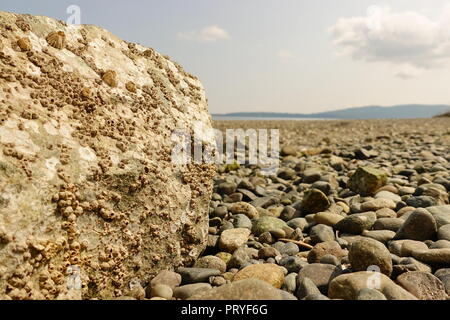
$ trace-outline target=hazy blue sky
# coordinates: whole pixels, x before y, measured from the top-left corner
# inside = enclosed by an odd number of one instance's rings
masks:
[[[81,8],[81,23],[99,25],[128,41],[141,43],[171,57],[183,65],[187,71],[198,76],[206,87],[211,113],[250,111],[299,112],[308,113],[364,105],[390,105],[407,103],[450,104],[450,0],[398,0],[377,2],[373,0],[225,0],[133,0],[123,1],[101,0],[71,1],[61,0],[0,0],[0,10],[45,15],[67,21],[67,6],[74,4]]]

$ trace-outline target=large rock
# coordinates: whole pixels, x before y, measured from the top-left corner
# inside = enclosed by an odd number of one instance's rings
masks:
[[[49,18],[0,12],[0,19],[0,66],[2,79],[0,85],[0,222],[1,229],[0,260],[0,298],[41,298],[50,299],[67,296],[66,281],[39,281],[46,275],[48,279],[64,279],[67,267],[79,272],[83,286],[80,293],[83,298],[111,298],[127,287],[130,280],[135,277],[146,283],[161,270],[174,268],[193,261],[205,247],[208,230],[208,206],[211,194],[213,169],[211,165],[177,163],[172,160],[171,153],[179,144],[170,138],[174,129],[191,134],[196,127],[212,128],[204,90],[198,79],[186,73],[179,65],[151,49],[123,41],[105,30],[94,26],[72,26]],[[18,38],[27,39],[23,52],[17,43]],[[210,141],[202,141],[205,148],[210,147]],[[24,282],[32,289],[22,290]]]

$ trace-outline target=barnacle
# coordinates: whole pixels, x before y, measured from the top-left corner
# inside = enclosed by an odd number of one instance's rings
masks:
[[[130,81],[131,82],[127,82],[126,84],[126,88],[129,92],[136,93],[137,89],[135,84],[134,83]]]
[[[118,87],[117,72],[113,70],[109,70],[105,72],[102,77],[102,80],[110,86],[113,87]]]
[[[24,38],[20,38],[17,42],[17,44],[22,51],[30,51],[32,48],[31,42],[29,38],[25,37]]]
[[[49,34],[46,38],[47,41],[49,45],[57,49],[61,49],[65,48],[66,44],[66,37],[64,32],[60,31],[56,32],[53,32]]]
[[[30,31],[31,27],[30,26],[25,20],[21,19],[17,19],[16,21],[16,25],[24,32]]]

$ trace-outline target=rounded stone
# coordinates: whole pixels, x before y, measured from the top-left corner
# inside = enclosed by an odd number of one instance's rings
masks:
[[[252,229],[252,223],[250,219],[246,215],[240,214],[236,214],[238,215],[233,216],[233,224],[235,228],[246,228],[250,230]]]
[[[339,260],[340,260],[347,255],[347,251],[342,249],[340,245],[335,241],[328,241],[317,244],[310,250],[308,254],[307,259],[309,263],[319,263],[322,258],[327,255],[331,255],[335,256]]]
[[[196,284],[191,284],[185,285],[178,287],[173,290],[173,296],[178,299],[182,299],[185,300],[191,297],[191,296],[200,292],[204,292],[209,290],[213,287],[208,283],[194,283]]]
[[[413,257],[422,262],[427,264],[434,265],[450,265],[450,248],[442,248],[440,249],[431,249],[420,251],[413,251],[412,253]]]
[[[225,272],[227,267],[226,262],[225,262],[220,258],[216,256],[208,255],[210,256],[204,256],[200,258],[195,262],[194,267],[199,268],[203,268],[216,269],[223,273]]]
[[[409,239],[422,241],[432,239],[436,235],[437,229],[436,221],[435,220],[431,213],[430,213],[425,209],[417,209],[411,213],[402,226],[398,231],[394,239]]]
[[[180,285],[182,280],[182,279],[181,275],[175,272],[166,270],[162,270],[164,271],[159,272],[157,276],[156,276],[151,280],[150,284],[152,287],[161,284],[166,285],[172,288],[172,289]]]
[[[365,230],[371,229],[376,220],[376,216],[375,212],[364,212],[366,213],[353,214],[346,217],[337,224],[336,224],[335,228],[341,232],[345,233],[356,234],[354,235],[361,234]]]
[[[331,299],[355,300],[357,297],[360,290],[368,288],[379,290],[388,300],[417,300],[417,298],[400,286],[396,284],[387,276],[381,273],[361,271],[347,274],[343,274],[336,277],[330,282],[328,293],[328,297]]]
[[[254,278],[262,280],[268,283],[276,288],[280,288],[283,284],[285,276],[283,270],[278,266],[274,264],[255,264],[246,267],[239,271],[233,278],[233,282],[250,278]]]
[[[330,201],[326,195],[321,191],[317,189],[311,189],[306,192],[302,201],[301,206],[302,210],[307,213],[315,213],[323,211],[327,209],[331,205]]]
[[[282,229],[286,224],[283,220],[273,217],[269,216],[265,216],[258,219],[253,222],[252,233],[253,233],[257,236],[259,236],[265,232],[269,232],[276,229]]]
[[[367,288],[365,288],[358,291],[356,298],[356,300],[387,300],[385,296],[379,291],[378,290]]]
[[[289,243],[285,243],[280,249],[279,252],[283,255],[287,255],[291,256],[297,254],[299,251],[299,247],[295,243],[287,242]]]
[[[232,256],[233,255],[227,252],[220,252],[215,255],[215,256],[219,258],[228,265],[231,259]]]
[[[389,250],[380,242],[376,240],[368,238],[365,238],[358,241],[353,242],[350,246],[349,251],[349,260],[353,270],[358,271],[366,271],[370,267],[377,266],[380,270],[380,272],[389,276],[391,275],[393,268],[392,259]]]
[[[450,241],[450,223],[439,228],[438,233],[438,239],[441,240],[445,240]]]
[[[344,219],[344,216],[337,214],[329,212],[319,212],[314,215],[314,220],[317,224],[321,224],[333,227],[334,226],[343,219]]]
[[[376,191],[385,185],[387,181],[387,175],[384,171],[369,167],[359,167],[355,172],[350,178],[348,182],[348,186],[351,190],[364,196],[370,196],[376,193]]]
[[[220,250],[227,252],[232,253],[247,242],[250,235],[250,230],[245,228],[238,228],[234,229],[229,229],[222,232],[219,239],[219,246]]]
[[[403,273],[397,277],[396,282],[401,286],[408,291],[421,300],[446,300],[446,293],[445,288],[443,284],[437,277],[432,274],[427,272],[417,271]]]
[[[172,288],[166,285],[160,284],[159,284],[151,288],[151,297],[158,297],[163,298],[168,300],[172,299],[173,293],[173,292]]]
[[[404,220],[399,218],[380,218],[375,221],[373,228],[375,230],[389,230],[395,232],[396,232],[401,228],[404,223]]]
[[[309,278],[317,287],[321,293],[325,294],[327,292],[329,283],[336,274],[336,267],[332,265],[328,264],[313,263],[305,266],[300,270],[298,275],[297,282],[298,286],[304,278]]]
[[[284,291],[275,288],[266,282],[255,278],[251,278],[238,281],[235,281],[231,283],[205,291],[200,291],[190,297],[189,300],[281,300],[285,299]]]
[[[320,259],[319,263],[324,264],[330,264],[336,266],[340,265],[340,260],[335,256],[330,254],[326,254]]]
[[[365,202],[361,204],[361,211],[365,212],[368,211],[376,211],[385,208],[391,209],[395,209],[396,208],[396,204],[393,200],[381,198],[377,199],[376,199]]]
[[[310,233],[309,235],[311,239],[312,244],[316,244],[322,242],[330,241],[334,241],[335,237],[334,232],[332,227],[323,224],[319,224],[314,226],[310,229]]]
[[[279,251],[275,248],[271,247],[262,247],[258,252],[258,256],[261,260],[262,259],[274,258],[281,255]]]
[[[255,219],[259,218],[259,214],[257,209],[252,205],[248,203],[244,202],[238,202],[236,203],[235,203],[231,206],[230,211],[234,214],[242,214],[246,216],[250,219]]]
[[[377,219],[384,218],[395,218],[397,217],[397,213],[393,210],[388,208],[383,208],[376,211],[376,213]]]
[[[376,240],[384,244],[386,244],[391,240],[392,240],[396,233],[394,231],[386,230],[371,230],[373,231],[364,230],[362,234],[365,237],[371,238]]]

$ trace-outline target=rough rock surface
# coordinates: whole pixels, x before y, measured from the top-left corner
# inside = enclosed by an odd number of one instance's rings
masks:
[[[69,265],[74,273],[81,272],[82,288],[75,296],[109,298],[121,295],[134,276],[146,282],[160,270],[191,263],[205,247],[208,230],[208,206],[212,189],[211,177],[214,173],[210,165],[178,164],[171,162],[171,152],[175,143],[171,139],[172,130],[177,129],[192,133],[196,121],[206,128],[211,127],[204,90],[199,80],[188,74],[177,64],[151,49],[124,41],[96,26],[74,26],[45,17],[0,13],[0,116],[0,298],[27,299],[68,297],[66,273]]]

